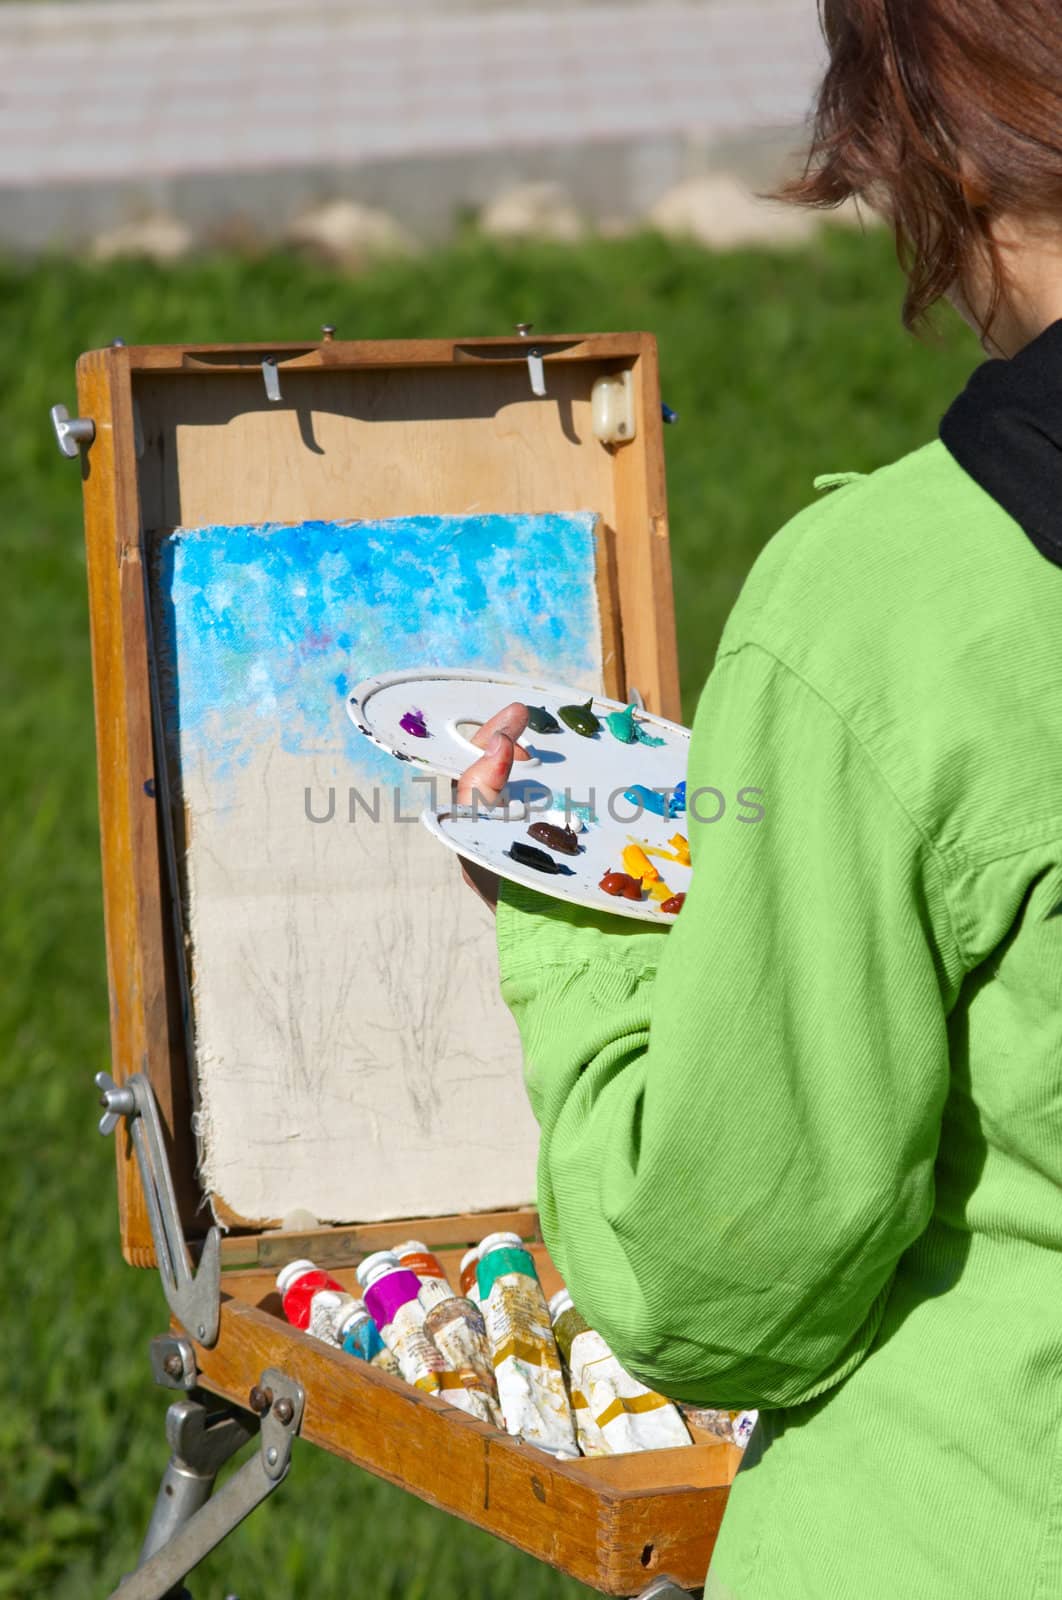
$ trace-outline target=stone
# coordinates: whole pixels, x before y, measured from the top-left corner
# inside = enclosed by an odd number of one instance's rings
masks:
[[[190,227],[175,217],[163,213],[139,219],[133,219],[97,235],[91,243],[90,254],[97,261],[110,261],[129,258],[139,258],[161,263],[170,263],[185,257],[193,248],[196,239]]]
[[[482,212],[479,219],[479,228],[486,235],[500,239],[538,239],[559,242],[573,242],[584,236],[585,225],[568,190],[558,182],[545,181],[521,184],[498,195]]]
[[[308,251],[327,261],[348,265],[375,258],[415,253],[419,247],[417,239],[387,212],[362,205],[347,199],[335,199],[303,213],[287,229],[286,238],[290,244]]]
[[[688,178],[664,194],[652,207],[647,217],[650,226],[667,236],[688,238],[714,249],[802,242],[812,237],[820,225],[820,214],[801,207],[760,199],[733,176],[719,173]]]

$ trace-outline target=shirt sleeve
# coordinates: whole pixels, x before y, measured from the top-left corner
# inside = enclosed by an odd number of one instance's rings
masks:
[[[544,1237],[580,1311],[642,1379],[678,1399],[723,1406],[780,1407],[809,1399],[847,1376],[873,1341],[896,1262],[929,1221],[933,1203],[933,1168],[949,1074],[946,1020],[961,971],[939,860],[863,746],[820,693],[758,645],[745,644],[720,661],[705,689],[694,725],[688,780],[693,881],[684,909],[669,931],[573,908],[506,883],[497,915],[502,992],[521,1029],[528,1091],[541,1131],[539,1201]]]

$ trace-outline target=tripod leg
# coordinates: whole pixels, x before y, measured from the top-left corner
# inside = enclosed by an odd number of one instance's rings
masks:
[[[171,1405],[167,1417],[167,1432],[173,1453],[163,1478],[137,1569],[114,1592],[110,1600],[174,1600],[183,1593],[181,1580],[277,1487],[288,1472],[292,1442],[301,1422],[304,1399],[302,1387],[275,1368],[263,1374],[260,1390],[264,1400],[260,1447],[212,1498],[216,1476],[223,1463],[252,1436],[254,1420],[229,1410],[210,1417],[201,1401],[190,1398]]]
[[[233,1413],[209,1414],[205,1406],[193,1398],[174,1403],[168,1410],[166,1430],[172,1453],[164,1473],[138,1562],[141,1566],[173,1537],[210,1498],[219,1471],[224,1462],[249,1440],[254,1430],[252,1425]],[[179,1591],[171,1591],[172,1600],[178,1600]]]

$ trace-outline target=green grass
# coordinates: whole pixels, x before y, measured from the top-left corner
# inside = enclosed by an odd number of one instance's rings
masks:
[[[933,436],[940,413],[978,357],[971,339],[950,320],[936,345],[918,346],[899,327],[900,282],[887,238],[831,232],[800,254],[742,253],[716,257],[649,237],[580,247],[499,250],[468,239],[445,252],[350,280],[281,255],[254,262],[221,257],[166,270],[133,264],[103,268],[58,261],[25,268],[1,265],[0,604],[0,1068],[4,1292],[0,1326],[0,1598],[44,1594],[63,1600],[105,1593],[133,1563],[164,1459],[164,1396],[149,1381],[146,1341],[166,1323],[155,1275],[124,1268],[118,1253],[111,1147],[95,1135],[91,1075],[108,1061],[88,640],[78,467],[57,455],[46,416],[49,404],[74,401],[73,364],[78,351],[123,337],[127,342],[310,339],[329,320],[347,337],[499,334],[528,317],[542,330],[651,329],[660,337],[664,395],[683,420],[666,435],[684,695],[688,713],[708,669],[722,622],[758,549],[809,498],[815,472],[876,467]],[[194,1577],[197,1600],[235,1590],[246,1600],[344,1597],[369,1580],[379,1598],[467,1600],[517,1591],[527,1600],[568,1589],[546,1569],[319,1452],[298,1445],[290,1481]]]

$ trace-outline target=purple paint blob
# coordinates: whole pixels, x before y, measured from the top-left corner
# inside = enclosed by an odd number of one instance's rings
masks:
[[[427,738],[429,734],[425,721],[423,712],[414,707],[400,718],[400,727],[408,733],[417,738]]]
[[[383,1275],[364,1292],[365,1303],[377,1327],[381,1332],[394,1321],[395,1314],[401,1306],[419,1297],[420,1281],[414,1273],[404,1268],[399,1268]]]

